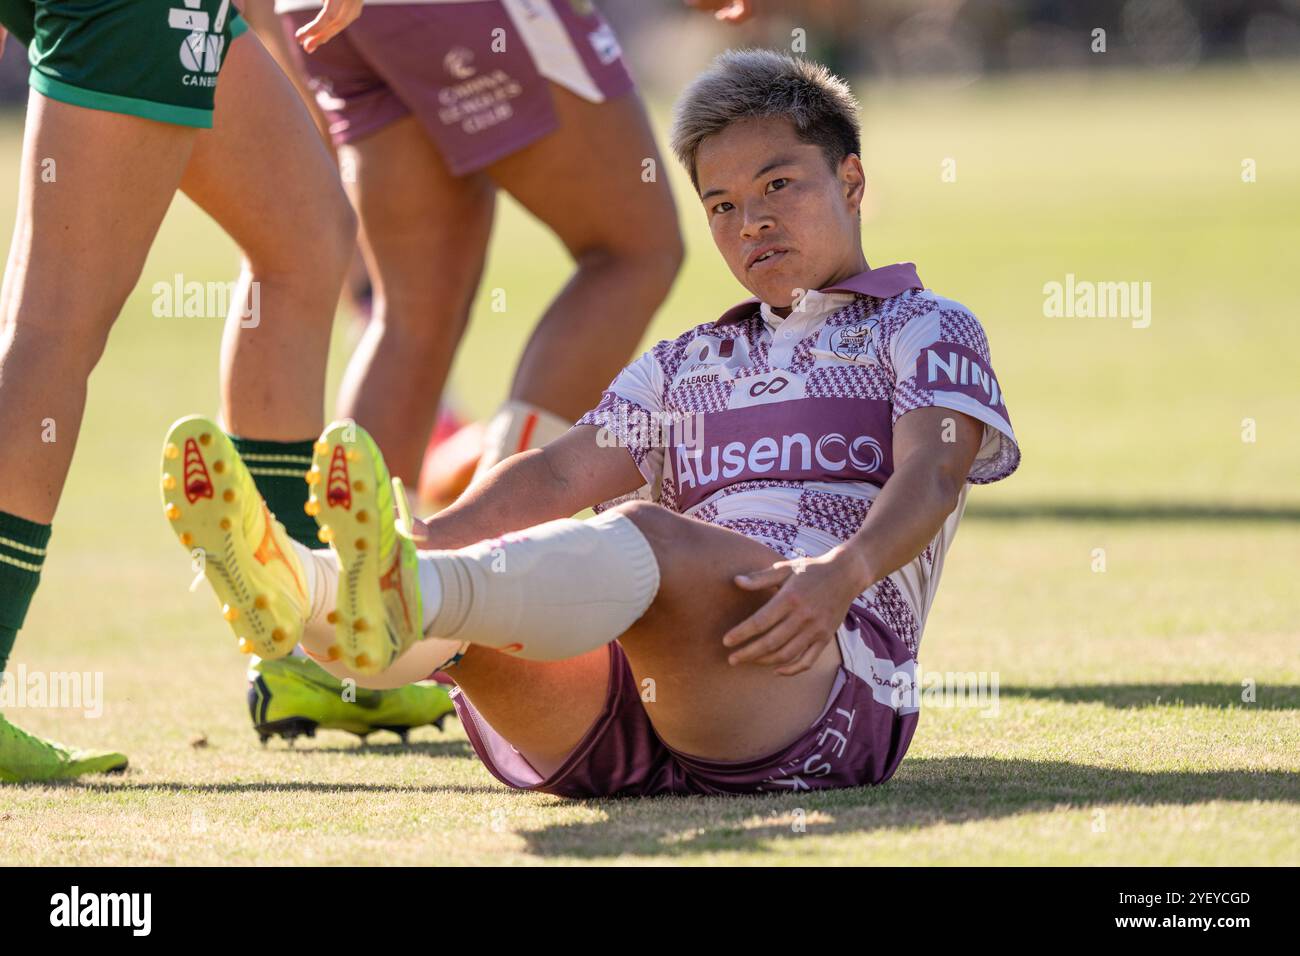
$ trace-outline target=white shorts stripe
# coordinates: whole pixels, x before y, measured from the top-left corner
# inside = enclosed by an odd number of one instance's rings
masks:
[[[556,13],[551,0],[501,0],[522,37],[540,74],[592,103],[603,102],[605,98],[598,85],[587,69],[565,25]]]

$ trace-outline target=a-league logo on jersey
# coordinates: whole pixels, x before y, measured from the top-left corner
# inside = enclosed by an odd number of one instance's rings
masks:
[[[874,332],[877,322],[872,320],[855,326],[848,326],[834,329],[829,339],[829,349],[837,357],[843,360],[858,362],[876,359]]]

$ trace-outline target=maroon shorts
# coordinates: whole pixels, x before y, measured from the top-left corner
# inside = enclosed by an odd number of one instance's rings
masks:
[[[901,641],[870,614],[854,606],[837,635],[843,662],[823,712],[799,738],[778,752],[759,759],[738,763],[703,760],[674,750],[656,736],[625,653],[617,643],[610,644],[610,670],[606,700],[601,714],[560,768],[544,779],[511,744],[488,724],[462,692],[453,691],[453,701],[473,747],[489,771],[508,786],[571,798],[671,794],[751,794],[761,792],[787,792],[879,784],[892,776],[911,742],[918,716],[911,695],[898,689],[915,687],[915,662]]]
[[[292,44],[299,67],[305,72],[336,144],[354,142],[409,114],[415,117],[436,144],[453,176],[474,172],[540,139],[558,127],[550,85],[552,81],[594,103],[614,98],[634,88],[612,30],[591,4],[574,0],[478,0],[474,2],[452,2],[369,5],[346,30],[309,56]],[[290,33],[311,20],[315,10],[284,13],[283,25]]]

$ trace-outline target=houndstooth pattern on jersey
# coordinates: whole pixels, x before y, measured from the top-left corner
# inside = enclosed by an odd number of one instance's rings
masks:
[[[788,559],[818,554],[853,535],[862,526],[879,488],[856,482],[816,483],[772,479],[735,481],[689,509],[681,509],[672,474],[663,468],[665,448],[652,446],[634,428],[618,432],[620,422],[653,412],[709,415],[727,410],[733,391],[748,380],[775,371],[769,363],[774,334],[757,306],[727,324],[705,323],[654,346],[613,382],[599,405],[577,422],[609,427],[629,452],[649,484],[639,492],[597,505],[598,513],[632,497],[653,498],[669,509],[744,535]],[[971,313],[928,292],[914,289],[885,299],[861,294],[828,312],[789,350],[784,369],[802,376],[806,397],[888,402],[891,425],[908,411],[936,404],[936,393],[917,382],[914,359],[895,368],[895,338],[918,319],[937,325],[937,340],[966,347],[988,363],[990,351],[981,325]],[[857,602],[890,628],[915,656],[924,621],[891,576],[862,593]],[[749,360],[724,381],[691,374],[705,368],[697,348],[701,337],[744,342]],[[870,326],[875,361],[843,361],[817,347],[824,328]],[[1019,449],[1010,438],[992,458],[981,461],[969,477],[972,482],[993,481],[1010,473],[1019,461]],[[924,575],[932,571],[936,548],[932,542],[914,562]]]

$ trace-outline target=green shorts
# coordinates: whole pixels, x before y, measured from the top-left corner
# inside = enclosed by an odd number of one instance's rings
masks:
[[[0,0],[0,21],[16,39],[28,46],[31,87],[46,97],[77,106],[120,113],[170,123],[203,128],[211,128],[217,78],[231,41],[248,29],[230,0]]]

